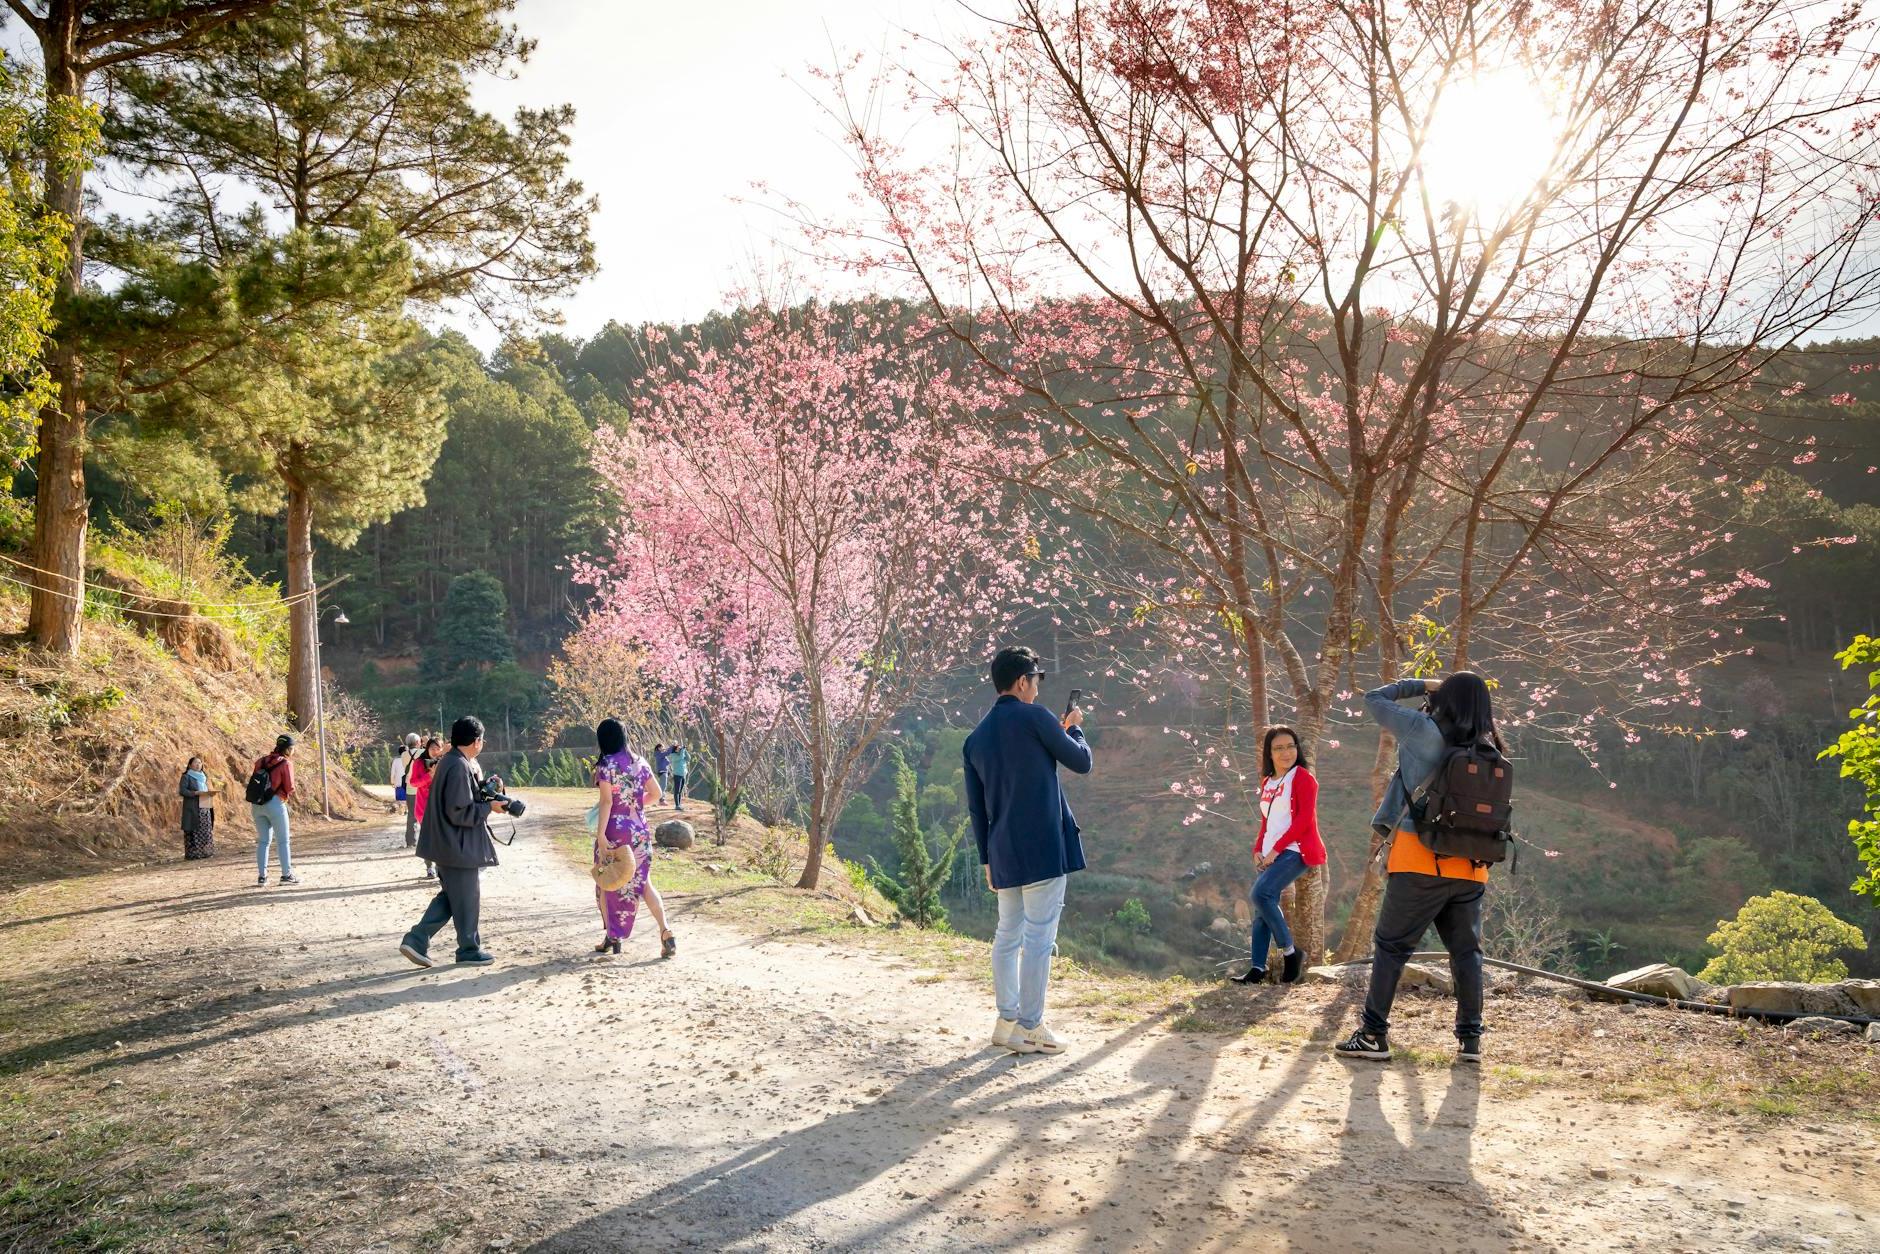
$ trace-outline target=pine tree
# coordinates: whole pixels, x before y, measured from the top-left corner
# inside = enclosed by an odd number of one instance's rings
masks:
[[[451,583],[431,646],[425,653],[424,672],[427,678],[444,678],[468,669],[475,670],[513,660],[513,652],[507,627],[507,604],[501,583],[493,576],[480,571],[457,576]]]
[[[937,856],[929,848],[930,837],[922,828],[919,816],[919,789],[917,775],[897,746],[892,757],[897,792],[892,806],[892,834],[900,865],[898,876],[889,875],[871,858],[871,876],[882,893],[918,928],[944,927],[948,916],[941,896],[951,877],[953,863],[964,832],[963,822]]]
[[[210,35],[275,8],[280,0],[133,0],[105,5],[86,0],[9,0],[7,10],[39,45],[49,131],[42,148],[44,206],[56,219],[62,256],[54,296],[58,305],[73,301],[81,293],[84,265],[86,159],[75,160],[69,145],[58,138],[93,115],[89,94],[95,76],[127,73],[143,62],[159,58],[174,63],[191,55]],[[40,361],[52,399],[40,410],[37,431],[34,562],[49,575],[33,589],[28,629],[35,642],[67,657],[78,653],[82,602],[75,592],[82,582],[88,512],[83,459],[87,421],[80,339],[65,329],[46,343]]]
[[[54,299],[66,260],[71,224],[43,204],[42,154],[53,153],[51,160],[69,167],[85,160],[96,137],[96,121],[89,113],[53,114],[31,98],[31,84],[17,64],[0,51],[0,162],[4,162],[4,177],[0,177],[0,307],[0,423],[0,468],[9,478],[32,452],[39,411],[56,399],[56,389],[43,356],[52,327]]]
[[[546,303],[575,286],[594,266],[586,228],[595,204],[566,173],[569,109],[521,110],[509,125],[472,107],[471,76],[502,72],[528,54],[530,45],[502,20],[514,0],[373,0],[341,7],[310,0],[289,0],[255,21],[217,33],[191,61],[127,70],[110,135],[115,156],[167,190],[164,215],[140,233],[147,254],[162,244],[221,273],[241,268],[257,234],[282,221],[287,237],[315,240],[342,274],[356,267],[340,253],[350,243],[363,258],[395,240],[407,255],[398,304],[466,303],[503,326],[544,318]],[[335,415],[339,425],[311,439],[289,442],[309,455],[277,464],[287,512],[287,594],[301,598],[314,587],[313,532],[350,544],[362,527],[413,503],[442,437],[423,433],[418,384],[428,373],[414,368],[400,374],[397,395],[413,418],[393,445],[341,462],[325,454],[361,432],[357,382],[338,370],[340,397],[318,398],[319,373],[297,376],[286,387],[308,401],[298,412],[280,411],[282,425],[299,434]],[[326,354],[337,358],[370,344],[381,363],[412,361],[377,336],[393,309],[377,286],[358,290],[358,304],[328,316]],[[301,600],[292,617],[288,695],[289,712],[303,721],[313,704],[313,604]],[[250,362],[276,354],[275,327],[297,320],[291,306],[270,319],[249,317]],[[304,292],[324,300],[345,297],[309,274]],[[151,385],[193,391],[195,379],[182,370]],[[139,232],[126,232],[125,267],[135,273]]]

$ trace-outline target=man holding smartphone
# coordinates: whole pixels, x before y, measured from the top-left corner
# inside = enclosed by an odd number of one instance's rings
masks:
[[[1066,1043],[1043,1023],[1050,960],[1065,898],[1068,874],[1085,868],[1079,828],[1062,793],[1057,773],[1059,764],[1079,774],[1090,773],[1094,761],[1081,729],[1083,714],[1072,699],[1061,721],[1036,703],[1043,674],[1037,654],[1027,647],[1002,648],[990,664],[990,675],[999,697],[963,745],[965,791],[975,838],[989,888],[997,894],[999,916],[991,953],[997,1014],[992,1043],[1022,1053],[1062,1053]]]

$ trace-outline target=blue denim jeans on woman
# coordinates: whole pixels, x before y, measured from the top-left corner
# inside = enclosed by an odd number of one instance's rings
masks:
[[[284,800],[277,795],[264,805],[258,806],[251,805],[251,812],[257,834],[257,862],[258,878],[265,879],[267,874],[271,834],[279,847],[279,862],[283,878],[293,876],[290,841],[289,818]]]
[[[1039,1026],[1043,1019],[1052,952],[1065,899],[1068,876],[1059,876],[1018,887],[997,889],[998,917],[991,953],[997,1013],[1002,1020],[1015,1021],[1026,1030]]]
[[[1251,899],[1254,917],[1250,946],[1251,961],[1254,967],[1265,970],[1270,945],[1277,946],[1282,952],[1292,947],[1293,940],[1280,904],[1282,892],[1306,871],[1306,865],[1298,849],[1283,850],[1258,876],[1251,892]]]

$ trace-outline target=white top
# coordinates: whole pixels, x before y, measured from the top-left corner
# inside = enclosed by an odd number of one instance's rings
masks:
[[[409,753],[401,747],[399,751],[393,758],[390,765],[389,784],[394,790],[404,783],[405,766],[409,759]]]
[[[1280,777],[1264,781],[1261,788],[1260,808],[1264,823],[1260,846],[1260,857],[1271,857],[1278,843],[1286,834],[1292,822],[1291,794],[1293,777],[1297,769],[1296,765]]]

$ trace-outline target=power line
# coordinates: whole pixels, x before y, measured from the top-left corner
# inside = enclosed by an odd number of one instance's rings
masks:
[[[203,610],[225,610],[275,612],[314,598],[321,592],[337,584],[339,580],[292,596],[252,602],[197,603],[183,599],[102,586],[56,572],[49,571],[0,553],[0,560],[24,571],[78,585],[80,591],[76,593],[3,574],[0,580],[34,591],[41,591],[82,604],[104,605],[109,603],[98,600],[87,601],[83,593],[87,590],[110,597],[127,598],[134,601],[182,603],[192,607],[188,613],[130,607],[130,611],[140,616],[181,620],[201,618],[217,621],[237,621],[242,615],[204,613]]]

